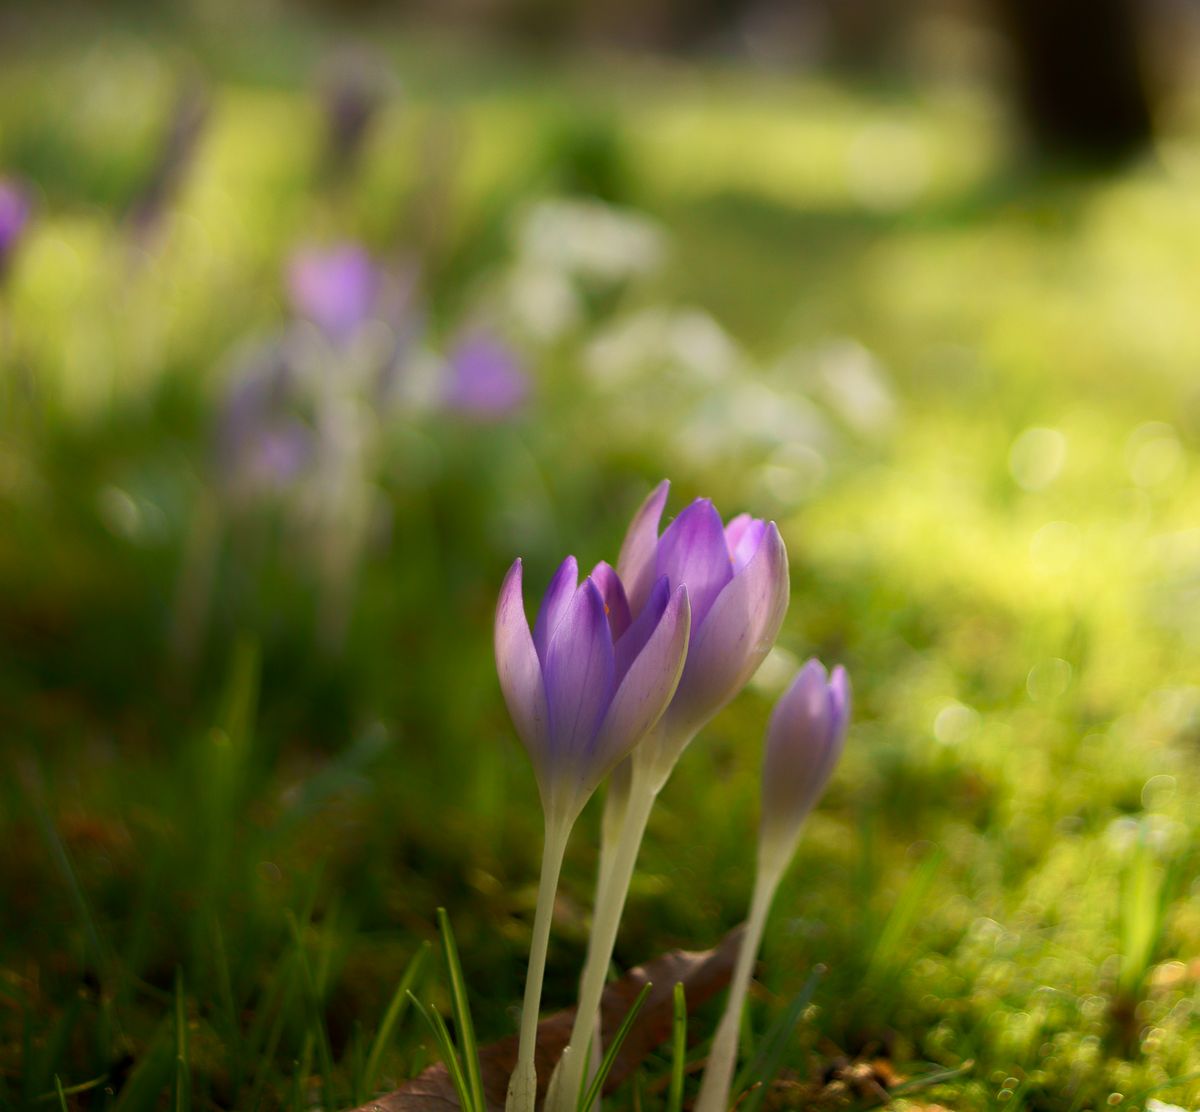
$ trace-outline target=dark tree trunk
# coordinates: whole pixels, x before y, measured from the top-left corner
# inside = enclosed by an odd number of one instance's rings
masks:
[[[1146,17],[1145,0],[993,0],[1015,49],[1022,108],[1032,137],[1045,154],[1075,160],[1115,162],[1136,153],[1147,145],[1152,135],[1151,107],[1142,69],[1143,21]]]

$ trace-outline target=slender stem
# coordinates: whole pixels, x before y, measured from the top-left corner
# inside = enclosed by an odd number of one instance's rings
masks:
[[[522,1012],[517,1063],[510,1079],[506,1103],[506,1112],[534,1112],[537,1090],[535,1060],[538,1022],[544,973],[555,897],[565,849],[572,821],[553,821],[547,816],[542,864]]]
[[[751,976],[760,946],[767,915],[783,871],[773,863],[766,865],[760,860],[750,910],[730,987],[726,1008],[713,1041],[694,1112],[726,1112],[729,1106],[730,1090],[736,1058],[740,1021]]]
[[[638,852],[657,793],[657,787],[635,771],[619,837],[606,878],[601,878],[587,955],[571,1037],[560,1064],[561,1077],[556,1089],[556,1103],[551,1112],[574,1112],[575,1102],[586,1066],[585,1053],[589,1037],[598,1027],[597,1020],[607,972],[612,956],[621,917]]]

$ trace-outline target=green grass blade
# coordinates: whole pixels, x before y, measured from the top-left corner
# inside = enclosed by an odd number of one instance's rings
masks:
[[[332,1054],[324,1021],[322,1005],[317,989],[317,984],[308,961],[298,922],[289,909],[286,915],[295,946],[308,1019],[308,1033],[316,1047],[322,1078],[326,1108],[331,1109],[337,1107],[334,1095]]]
[[[430,942],[425,941],[410,960],[384,1015],[370,1049],[362,1075],[362,1091],[367,1094],[373,1091],[378,1078],[383,1056],[391,1042],[394,1032],[408,1006],[410,992],[423,970],[431,948]]]
[[[578,1112],[589,1112],[599,1095],[621,1048],[645,1002],[653,984],[648,982],[642,989],[626,1015],[607,1050],[596,1075],[580,1103]]]
[[[191,1103],[190,1060],[189,1044],[187,1034],[186,1007],[182,969],[177,966],[175,978],[175,1007],[174,1012],[175,1034],[175,1074],[172,1106],[173,1112],[190,1112]]]
[[[672,1064],[671,1081],[668,1095],[667,1112],[681,1112],[686,1061],[687,1015],[686,997],[683,982],[677,982],[674,988],[673,1005]]]
[[[60,1112],[68,1112],[68,1107],[65,1093],[59,1075],[55,1074],[54,1080],[59,1104]]]
[[[457,1054],[444,1022],[439,1014],[426,1008],[410,991],[407,995],[411,1003],[417,1010],[431,1030],[438,1044],[442,1058],[458,1096],[460,1105],[464,1112],[473,1112],[472,1097]]]
[[[811,1000],[824,969],[818,965],[811,973],[805,984],[784,1013],[768,1030],[761,1042],[760,1050],[735,1080],[732,1092],[736,1094],[744,1092],[753,1085],[757,1086],[749,1095],[745,1103],[746,1112],[752,1112],[760,1106],[772,1082],[780,1069],[790,1036]]]
[[[479,1112],[485,1112],[486,1107],[478,1052],[465,984],[456,944],[448,916],[444,908],[438,908],[437,915],[445,962],[450,980],[454,1015],[472,1099],[472,1107]]]

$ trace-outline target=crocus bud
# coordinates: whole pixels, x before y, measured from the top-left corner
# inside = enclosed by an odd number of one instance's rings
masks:
[[[31,209],[29,198],[25,192],[13,182],[0,180],[0,278],[4,275],[11,255],[28,222]]]
[[[496,336],[484,330],[476,330],[463,338],[452,348],[448,361],[448,377],[444,394],[445,405],[465,417],[482,422],[501,420],[519,410],[529,395],[529,379],[513,351]]]
[[[652,586],[636,618],[632,616],[621,580],[607,564],[601,564],[579,585],[576,560],[568,556],[551,580],[532,633],[526,620],[522,592],[522,565],[519,559],[512,566],[501,589],[495,621],[495,651],[501,687],[515,727],[533,763],[546,815],[571,821],[602,780],[655,726],[673,696],[683,667],[690,627],[689,591],[681,584],[672,590],[664,576]]]
[[[664,577],[672,588],[686,584],[692,608],[692,626],[686,663],[678,689],[662,723],[662,763],[669,769],[685,745],[747,683],[775,642],[790,599],[787,553],[775,524],[742,514],[725,525],[711,502],[703,498],[692,503],[658,536],[658,526],[670,487],[666,480],[651,493],[633,519],[621,550],[617,570],[628,587],[631,612],[639,613],[655,582]]]
[[[843,749],[850,709],[849,682],[844,668],[836,666],[830,678],[821,662],[811,659],[803,666],[774,709],[768,727],[763,769],[760,857],[787,862],[793,852],[802,823],[823,792]]]
[[[304,249],[293,255],[288,267],[287,279],[289,295],[295,312],[311,320],[334,343],[348,342],[375,313],[383,279],[366,250],[354,243],[342,243],[326,250]]]

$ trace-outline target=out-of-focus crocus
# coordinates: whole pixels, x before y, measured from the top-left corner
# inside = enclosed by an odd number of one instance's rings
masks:
[[[333,343],[344,343],[351,339],[374,314],[382,285],[382,276],[365,249],[353,243],[343,243],[327,249],[305,249],[297,252],[290,261],[287,274],[288,291],[295,311],[313,322]]]
[[[532,632],[523,607],[521,560],[514,563],[502,586],[496,613],[495,650],[500,683],[512,720],[533,764],[545,815],[545,845],[526,985],[517,1064],[510,1081],[507,1104],[509,1112],[532,1112],[536,1098],[535,1041],[551,913],[567,838],[577,816],[600,782],[653,728],[671,700],[683,668],[690,628],[689,592],[683,584],[672,589],[663,577],[651,586],[636,617],[632,616],[620,579],[608,565],[600,563],[580,585],[576,560],[570,556],[552,577]]]
[[[448,361],[448,375],[444,395],[445,405],[467,418],[484,422],[500,420],[520,409],[527,400],[530,388],[529,379],[514,352],[497,337],[486,331],[478,330],[467,335],[452,348]]]
[[[27,193],[13,182],[0,179],[0,279],[4,275],[13,252],[28,223],[31,211],[31,205]]]
[[[744,686],[773,646],[786,612],[789,595],[788,557],[776,524],[742,514],[726,524],[708,499],[695,500],[659,535],[659,524],[669,491],[666,480],[653,491],[635,515],[621,549],[617,572],[627,587],[631,613],[636,616],[663,579],[672,588],[686,585],[692,609],[692,625],[686,663],[674,698],[652,733],[631,756],[632,767],[620,793],[610,792],[606,812],[594,917],[572,1036],[552,1085],[547,1106],[554,1112],[570,1112],[585,1069],[580,1049],[587,1045],[598,1009],[636,859],[655,799],[691,738]]]
[[[774,708],[768,728],[763,768],[762,804],[756,880],[749,915],[731,983],[727,1006],[715,1036],[695,1108],[697,1112],[727,1112],[742,1011],[767,916],[781,878],[795,851],[803,822],[822,793],[842,752],[850,710],[849,683],[844,669],[837,667],[831,677],[815,658],[807,663]]]

